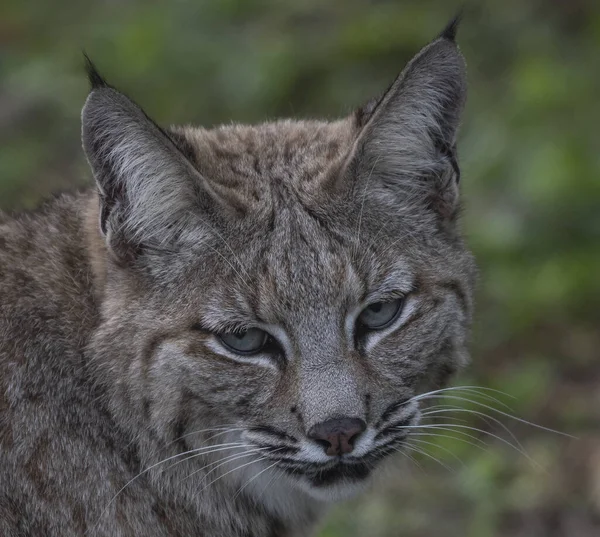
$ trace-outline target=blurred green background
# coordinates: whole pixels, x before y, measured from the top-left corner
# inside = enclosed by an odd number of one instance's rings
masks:
[[[540,469],[513,449],[483,433],[472,433],[486,442],[485,450],[445,437],[420,446],[450,469],[421,454],[401,465],[369,494],[334,509],[319,533],[321,537],[463,536],[583,537],[600,535],[600,66],[600,2],[577,0],[495,0],[468,6],[458,38],[469,65],[470,95],[460,142],[466,232],[482,268],[471,366],[456,382],[492,387],[513,396],[503,398],[519,417],[578,436],[575,441],[503,418]],[[0,10],[0,209],[11,211],[35,206],[43,196],[91,182],[79,143],[79,113],[87,92],[80,51],[85,48],[111,83],[135,98],[158,122],[211,125],[228,121],[251,122],[282,116],[340,116],[384,89],[407,60],[443,27],[457,7],[449,1],[283,0],[176,0],[164,4],[148,1],[3,0]],[[477,419],[468,422],[479,429],[511,439],[498,424]]]

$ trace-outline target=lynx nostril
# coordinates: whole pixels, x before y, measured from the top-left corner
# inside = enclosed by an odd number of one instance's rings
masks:
[[[362,419],[356,418],[345,418],[332,419],[319,423],[312,427],[308,433],[308,437],[312,439],[324,448],[327,455],[334,456],[349,453],[353,451],[355,442],[359,434],[363,432],[366,428],[366,424]]]

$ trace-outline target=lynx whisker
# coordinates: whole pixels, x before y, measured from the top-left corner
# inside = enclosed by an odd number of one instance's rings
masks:
[[[449,386],[442,388],[419,394],[418,394],[412,398],[417,398],[422,396],[441,393],[450,391],[467,390],[471,390],[483,392],[490,392],[507,397],[512,399],[516,399],[515,396],[503,391],[488,387],[484,386],[470,385],[461,385],[457,386]]]
[[[571,435],[543,426],[534,423],[505,412],[480,402],[472,399],[451,395],[428,395],[426,396],[420,396],[413,399],[414,401],[437,399],[449,399],[462,401],[480,406],[497,413],[503,416],[530,426],[549,432],[571,438],[576,438]]]
[[[420,423],[425,419],[430,419],[435,420],[436,416],[435,412],[429,412],[430,410],[435,409],[439,407],[443,407],[445,405],[441,405],[437,406],[431,407],[426,407],[428,412],[420,413]],[[459,418],[455,416],[451,416],[451,419],[456,422],[466,424],[470,423],[470,420],[466,419]]]
[[[420,432],[418,433],[410,433],[410,438],[424,436],[436,438],[445,438],[463,442],[480,449],[486,452],[490,451],[486,449],[487,445],[484,441],[476,437],[473,437],[480,443],[473,442],[461,436],[449,435],[451,434],[435,433]],[[457,433],[455,434],[460,434],[460,431],[451,431]]]
[[[405,450],[406,449],[410,450],[427,457],[435,461],[447,470],[451,472],[451,473],[455,473],[455,470],[434,456],[422,449],[408,443],[403,446]]]
[[[205,218],[202,218],[203,222],[209,227],[210,231],[216,235],[222,242],[225,246],[231,253],[233,257],[237,264],[244,273],[247,279],[250,280],[250,275],[238,256],[223,236],[223,235],[218,232],[215,227],[208,223]]]
[[[230,446],[226,449],[232,449],[238,447],[244,446],[244,444],[238,443],[230,443],[214,446],[207,446],[203,448],[198,448],[174,455],[166,458],[152,465],[140,472],[126,483],[121,489],[119,489],[102,510],[95,525],[93,526],[92,531],[95,531],[105,513],[121,493],[136,480],[153,469],[171,460],[188,455],[191,453],[196,453],[199,451],[211,448]]]
[[[409,453],[406,452],[401,449],[396,449],[397,452],[403,455],[409,459],[412,463],[418,467],[420,471],[427,475],[427,473],[423,466]]]
[[[438,424],[431,424],[436,426],[436,431],[438,430],[450,432],[461,435],[463,437],[469,438],[475,441],[479,442],[484,445],[487,445],[481,438],[475,435],[468,433],[464,431],[460,431],[453,429],[449,426],[442,425],[438,427]],[[424,428],[429,426],[428,424],[421,426]],[[455,426],[457,425],[453,423],[447,425]],[[411,432],[410,434],[416,434]],[[432,434],[434,433],[429,433]]]
[[[192,459],[204,456],[211,454],[218,453],[235,449],[240,449],[249,446],[243,444],[227,447],[223,447],[216,449],[207,451],[203,451],[198,453],[194,453],[172,464],[168,467],[161,471],[165,472],[174,467],[180,464],[188,461]],[[212,464],[217,464],[214,462],[206,466],[199,470],[201,470]],[[225,459],[219,459],[218,462]]]
[[[476,410],[456,408],[450,408],[446,409],[440,409],[426,412],[421,415],[423,417],[432,417],[434,418],[439,415],[450,413],[465,413],[475,415],[482,418],[487,422],[489,420],[501,427],[515,442],[521,449],[524,449],[517,437],[507,426],[498,419],[485,413]]]
[[[201,434],[207,432],[222,431],[214,435],[210,436],[206,439],[207,441],[217,437],[231,432],[232,433],[237,431],[246,430],[242,427],[236,427],[230,428],[226,426],[217,426],[219,427],[214,427],[193,431],[176,438],[166,445],[172,445],[172,444],[189,437],[195,435]]]
[[[234,272],[240,279],[242,283],[248,291],[252,291],[250,284],[247,282],[241,274],[231,262],[220,252],[212,246],[208,244],[203,244],[208,248],[220,257],[224,261],[225,261]]]
[[[478,433],[487,435],[509,446],[514,449],[526,458],[539,469],[541,469],[538,463],[531,458],[527,453],[504,438],[488,431],[471,426],[461,425],[450,423],[446,423],[442,424],[419,425],[411,426],[400,426],[399,429],[409,429],[413,428],[418,429],[429,429],[433,430],[437,429],[446,430],[451,430],[452,427],[470,430]]]
[[[226,476],[249,465],[268,460],[268,457],[262,457],[260,458],[243,464],[225,473],[209,483],[202,488],[199,492],[200,493],[207,489],[210,486]]]
[[[454,453],[448,449],[436,443],[412,437],[412,434],[410,438],[410,444],[415,442],[429,446],[431,446],[441,450],[448,454],[452,457],[457,460],[462,467],[466,467],[465,466],[464,462]]]
[[[379,227],[379,228],[377,232],[373,237],[365,249],[365,251],[362,256],[357,265],[358,267],[362,266],[362,262],[363,262],[370,248],[381,234],[382,231],[387,228],[386,222]]]
[[[279,468],[275,468],[275,471],[269,481],[265,483],[260,493],[258,494],[257,499],[259,499],[259,501],[268,489],[276,477],[281,476],[285,476],[283,470]]]
[[[410,238],[417,236],[417,233],[404,231],[403,234],[391,243],[382,251],[378,253],[378,257],[382,257],[386,254],[397,244],[401,241],[405,241]],[[359,267],[361,265],[369,251],[367,247],[359,263]],[[368,248],[372,245],[374,241],[372,241]]]
[[[233,498],[235,500],[247,486],[265,472],[269,470],[278,464],[278,462],[276,461],[259,472],[246,481],[246,483],[241,487],[240,487],[234,495]]]
[[[354,258],[357,252],[359,246],[360,240],[360,234],[362,221],[362,217],[365,203],[367,195],[368,187],[375,168],[381,157],[380,154],[375,160],[372,166],[368,176],[365,182],[365,185],[363,189],[361,204],[359,214],[356,236],[352,250],[352,258]]]
[[[236,453],[229,456],[210,463],[194,471],[183,479],[188,479],[200,472],[212,466],[215,466],[207,472],[202,478],[200,482],[204,481],[211,473],[215,471],[220,467],[240,458],[243,458],[262,451],[262,448],[252,448],[254,449],[247,450],[241,453]]]
[[[210,233],[214,234],[229,251],[232,255],[234,260],[246,277],[245,281],[242,276],[229,261],[229,260],[222,255],[213,247],[203,242],[201,246],[206,246],[214,252],[218,254],[223,260],[225,260],[241,279],[247,289],[250,289],[249,281],[251,278],[246,268],[238,256],[227,241],[224,236],[217,231],[214,226],[209,223],[206,218],[204,218],[190,211],[189,212],[191,217],[196,218],[204,223],[202,224],[207,227],[209,232]]]
[[[451,386],[416,395],[410,399],[407,403],[411,401],[418,400],[427,396],[457,391],[477,394],[479,396],[495,402],[508,408],[506,404],[497,398],[493,397],[490,393],[494,393],[516,400],[516,397],[506,392],[491,388],[480,386],[465,385],[467,386]]]

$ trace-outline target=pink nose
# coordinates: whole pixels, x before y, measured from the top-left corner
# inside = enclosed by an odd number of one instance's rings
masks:
[[[359,434],[363,432],[366,428],[366,423],[360,418],[345,418],[332,419],[319,423],[312,427],[308,433],[308,437],[314,440],[324,448],[327,455],[334,456],[349,453],[353,451],[355,442]]]

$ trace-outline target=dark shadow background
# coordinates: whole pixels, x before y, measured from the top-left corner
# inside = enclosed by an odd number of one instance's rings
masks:
[[[420,445],[429,455],[414,455],[422,470],[409,461],[368,495],[335,509],[319,535],[323,537],[418,537],[423,536],[466,537],[584,537],[600,535],[600,45],[600,2],[579,0],[492,0],[468,6],[458,39],[469,66],[470,94],[460,143],[466,230],[481,269],[477,319],[474,331],[473,364],[456,383],[484,385],[508,393],[501,397],[519,417],[578,436],[576,441],[502,418],[541,469],[511,447],[479,431],[471,434],[487,443],[484,450],[452,438],[429,438],[435,445]],[[449,1],[285,0],[176,0],[166,4],[150,1],[3,0],[0,10],[0,208],[9,211],[32,207],[50,193],[92,183],[79,143],[79,113],[87,92],[80,51],[85,48],[111,83],[136,99],[158,122],[212,125],[228,121],[253,122],[278,117],[338,117],[384,90],[408,59],[440,31],[457,7]],[[497,423],[456,413],[477,428],[513,441]]]

